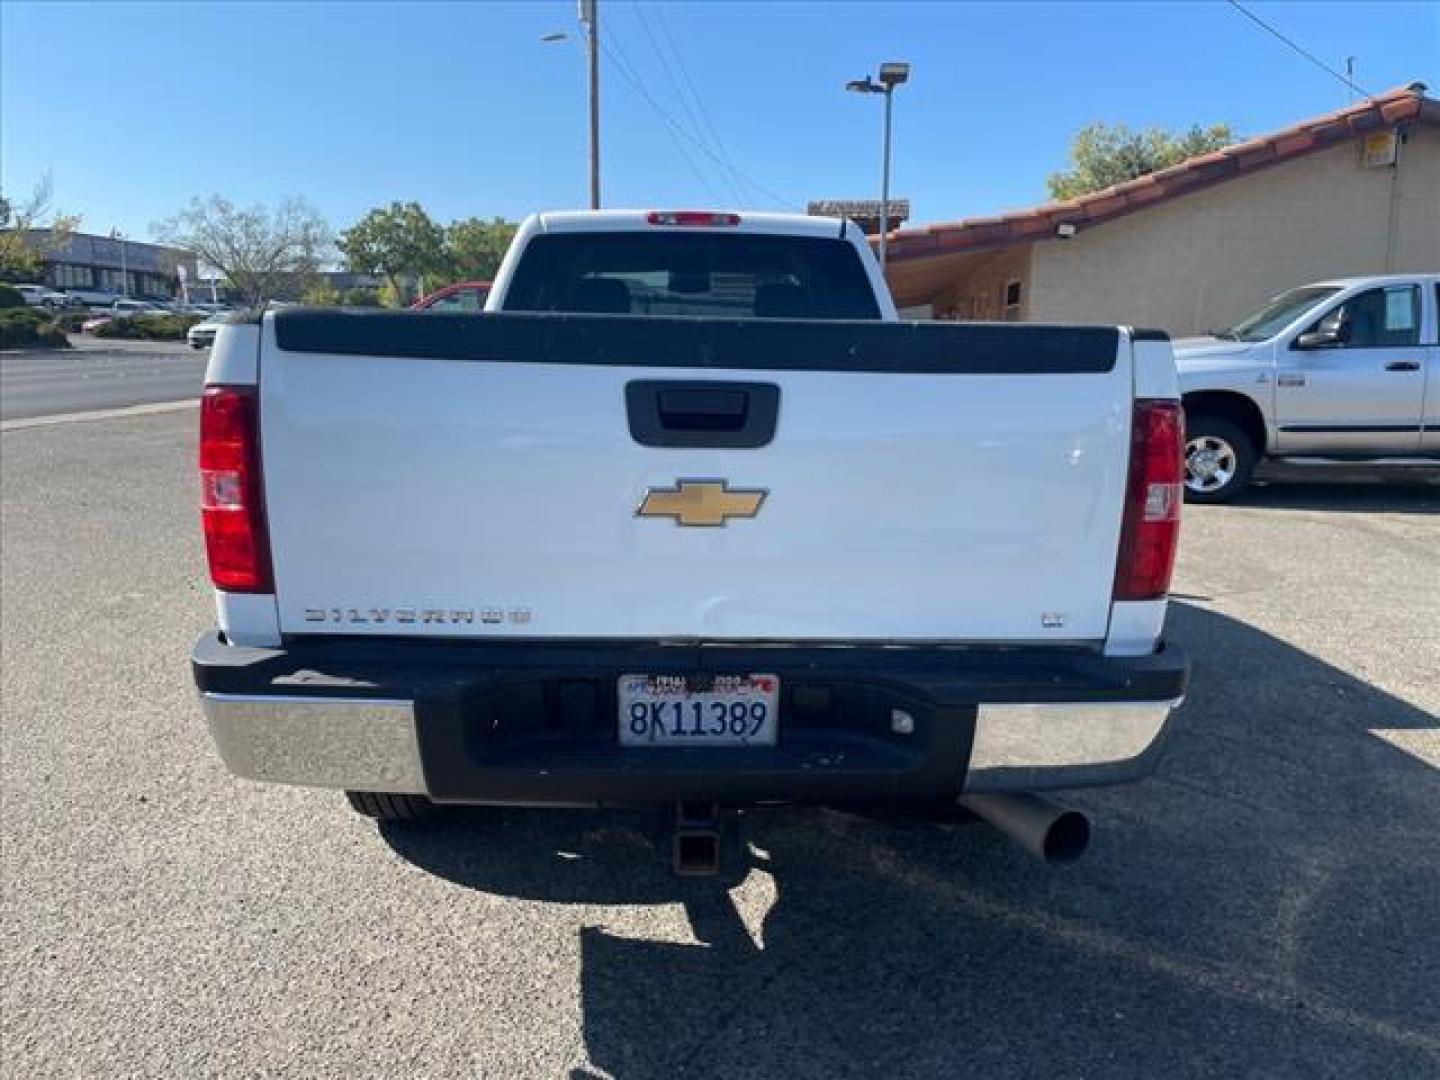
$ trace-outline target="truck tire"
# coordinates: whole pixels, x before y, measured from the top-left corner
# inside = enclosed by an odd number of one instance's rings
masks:
[[[1184,483],[1186,500],[1195,503],[1222,503],[1232,500],[1248,485],[1256,463],[1256,450],[1249,437],[1234,423],[1222,417],[1200,414],[1187,418],[1184,453]]]
[[[352,808],[358,813],[382,822],[401,821],[412,821],[437,813],[438,807],[426,797],[418,795],[359,791],[346,791],[346,795]]]

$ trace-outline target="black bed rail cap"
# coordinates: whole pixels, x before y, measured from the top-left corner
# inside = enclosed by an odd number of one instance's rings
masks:
[[[1112,326],[1057,326],[1034,324],[728,318],[512,312],[458,313],[291,308],[273,314],[278,347],[288,352],[480,362],[518,362],[700,369],[829,371],[911,374],[1084,374],[1110,372],[1116,361],[1120,330]]]

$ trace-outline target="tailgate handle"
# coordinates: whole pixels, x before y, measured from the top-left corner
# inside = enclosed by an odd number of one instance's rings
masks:
[[[751,448],[767,445],[773,439],[777,423],[780,392],[778,385],[764,383],[701,381],[636,380],[626,385],[626,405],[630,432],[635,441],[645,446]]]
[[[728,389],[661,389],[658,395],[659,414],[662,424],[673,430],[737,430],[742,427],[747,413],[748,397],[743,391]]]

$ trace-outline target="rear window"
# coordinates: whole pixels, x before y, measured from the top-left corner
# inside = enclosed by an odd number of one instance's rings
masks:
[[[527,244],[504,303],[505,310],[678,316],[879,319],[879,310],[861,259],[851,243],[840,239],[712,233],[626,232],[622,233],[566,233],[534,236]]]

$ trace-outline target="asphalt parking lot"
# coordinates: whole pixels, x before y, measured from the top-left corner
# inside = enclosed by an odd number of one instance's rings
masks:
[[[212,617],[195,531],[192,412],[7,430],[3,436],[3,723],[0,753],[4,1073],[9,1076],[374,1076],[763,1077],[1440,1076],[1440,487],[1272,485],[1236,507],[1189,508],[1169,635],[1193,653],[1195,678],[1158,776],[1136,788],[1076,794],[1098,825],[1092,853],[1067,871],[1047,870],[983,827],[913,826],[819,810],[774,811],[748,819],[749,862],[726,880],[679,882],[648,846],[645,820],[626,813],[464,812],[435,825],[375,829],[333,794],[262,787],[230,779],[214,755],[193,698],[185,657]]]

